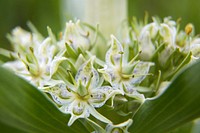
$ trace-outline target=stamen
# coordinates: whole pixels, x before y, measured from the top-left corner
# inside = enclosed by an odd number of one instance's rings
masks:
[[[20,57],[21,59],[21,57],[20,53],[17,53],[19,59]]]
[[[132,77],[147,76],[153,76],[153,73],[150,73],[146,74],[133,74]]]
[[[86,86],[87,91],[88,90],[92,80],[93,74],[92,72],[91,72],[89,80]]]
[[[19,53],[17,53],[19,60],[23,62],[27,70],[30,72],[30,68],[28,64],[30,64],[21,58],[21,54]]]
[[[193,30],[193,25],[190,23],[186,25],[185,29],[185,33],[188,35],[190,35],[190,34]]]
[[[156,84],[156,86],[154,92],[156,93],[158,91],[161,80],[161,70],[159,70],[158,73],[158,78]]]
[[[29,49],[31,52],[31,56],[33,60],[33,61],[36,65],[36,66],[39,71],[39,64],[37,59],[34,53],[34,51],[33,47],[29,47]]]
[[[73,76],[72,75],[70,70],[67,70],[68,73],[74,85],[77,86],[77,84]]]
[[[120,62],[120,72],[122,72],[123,62],[123,56],[124,52],[122,51],[120,51],[119,54],[121,55]]]
[[[74,42],[72,40],[68,40],[70,43],[71,44]]]
[[[61,40],[63,36],[63,33],[61,31],[59,34],[59,39]]]
[[[85,87],[84,85],[83,87],[82,80],[79,80],[79,82],[77,92],[80,97],[79,98],[83,100],[85,97],[86,96],[88,95],[88,91]]]
[[[131,61],[130,60],[129,64],[132,64],[138,57],[142,52],[143,51],[139,51],[135,56],[136,57],[133,57]]]
[[[86,37],[88,38],[90,34],[89,30],[88,32],[87,30]]]

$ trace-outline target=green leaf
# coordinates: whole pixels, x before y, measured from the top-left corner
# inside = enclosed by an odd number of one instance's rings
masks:
[[[65,45],[66,47],[68,56],[73,58],[77,59],[78,56],[75,51],[71,46],[70,48],[70,45],[66,43]]]
[[[200,131],[200,119],[196,119],[196,120],[189,122],[181,126],[170,132],[168,133],[199,133]]]
[[[44,94],[34,87],[22,79],[5,69],[0,66],[0,131],[11,132],[15,129],[16,131],[44,133],[67,133],[65,132],[74,133],[80,132],[83,133],[88,133],[87,129],[77,120],[71,127],[66,126],[69,119],[70,115],[62,114],[58,109]],[[11,127],[10,131],[7,127]]]
[[[26,133],[24,131],[17,129],[13,127],[8,126],[10,125],[5,125],[4,123],[0,123],[0,131],[4,133]]]
[[[175,78],[167,89],[159,96],[155,98],[147,99],[134,116],[133,119],[133,125],[128,129],[133,133],[164,133],[169,131],[196,118],[200,117],[200,73],[199,75],[200,67],[200,61],[197,62],[197,63],[189,67],[183,71]]]
[[[194,125],[194,124],[193,120],[192,122],[187,123],[181,126],[170,132],[168,133],[192,133],[192,129]]]
[[[190,133],[199,133],[200,131],[200,119],[198,119],[194,121],[194,126],[193,124],[192,132]]]
[[[11,53],[9,50],[4,49],[0,48],[0,61],[5,62],[12,60]]]

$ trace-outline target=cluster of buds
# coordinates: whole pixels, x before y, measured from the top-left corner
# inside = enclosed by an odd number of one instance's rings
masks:
[[[8,37],[13,47],[13,51],[9,51],[9,55],[12,60],[4,63],[3,66],[9,68],[17,74],[31,83],[40,90],[49,95],[60,110],[65,113],[71,115],[67,126],[72,125],[78,118],[85,118],[88,123],[94,126],[96,130],[108,132],[128,132],[128,128],[132,122],[131,118],[145,99],[156,95],[169,84],[172,77],[185,65],[196,60],[200,57],[200,38],[194,35],[194,28],[191,23],[186,26],[185,31],[179,31],[179,24],[169,18],[164,18],[164,21],[154,18],[152,23],[147,24],[146,22],[140,23],[134,20],[129,28],[128,35],[125,39],[119,40],[113,35],[111,35],[111,40],[104,44],[98,44],[96,38],[99,36],[98,31],[91,30],[90,28],[78,21],[74,23],[71,21],[67,23],[63,32],[57,38],[48,26],[48,37],[44,37],[35,29],[33,25],[28,24],[32,32],[26,31],[19,27],[15,28]],[[106,53],[104,59],[95,54],[95,51]],[[102,49],[97,49],[96,44],[101,45]]]

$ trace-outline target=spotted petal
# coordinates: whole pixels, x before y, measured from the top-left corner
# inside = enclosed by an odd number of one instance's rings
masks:
[[[131,79],[130,83],[134,85],[134,84],[138,84],[141,83],[142,79],[143,81],[144,79],[148,74],[150,68],[153,64],[154,63],[146,62],[139,62],[135,67],[133,73],[134,77]]]
[[[120,42],[112,35],[111,36],[111,46],[109,50],[107,51],[106,56],[106,64],[111,65],[109,66],[119,65],[120,63],[121,58],[122,58],[123,48]],[[121,54],[119,53],[121,52]]]
[[[109,86],[101,86],[103,87],[96,88],[91,90],[91,98],[89,99],[89,103],[94,107],[98,108],[104,105],[107,100],[111,98],[111,97],[117,95],[115,94],[120,94],[122,93],[118,90],[116,90],[112,88]]]
[[[81,81],[84,86],[88,86],[86,85],[90,82],[90,78],[91,80],[90,88],[93,87],[97,86],[97,85],[99,81],[99,75],[97,71],[93,68],[93,62],[94,58],[92,56],[92,58],[82,65],[79,69],[76,75],[75,79],[78,84]]]
[[[89,117],[90,114],[89,111],[87,103],[83,102],[75,101],[73,101],[69,106],[67,105],[63,107],[62,106],[62,110],[64,109],[65,112],[69,112],[71,115],[71,117],[68,123],[68,126],[71,126],[74,122],[76,120],[79,118],[85,118]]]
[[[108,68],[108,67],[106,64],[103,69],[98,69],[99,72],[103,74],[104,79],[110,83],[112,83],[112,80],[114,79],[113,75],[114,77],[113,70],[115,69],[110,70],[112,69]]]
[[[43,91],[49,93],[52,97],[55,102],[59,105],[64,106],[62,105],[67,105],[73,101],[73,93],[72,93],[68,90],[66,85],[64,83],[60,83],[56,85],[55,86],[45,87],[42,89]]]

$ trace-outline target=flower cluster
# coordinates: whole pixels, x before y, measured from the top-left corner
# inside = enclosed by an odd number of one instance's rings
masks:
[[[111,34],[111,40],[104,44],[97,42],[98,32],[91,29],[79,21],[74,22],[68,21],[64,30],[57,38],[48,26],[48,37],[44,37],[36,30],[32,24],[29,24],[31,32],[25,30],[19,27],[15,28],[8,37],[13,47],[13,51],[7,51],[7,55],[11,60],[3,64],[3,66],[10,69],[31,83],[39,89],[50,96],[60,110],[65,113],[71,115],[67,126],[72,125],[78,118],[85,118],[91,124],[98,125],[99,128],[105,129],[105,132],[128,132],[128,128],[132,122],[130,118],[142,103],[149,97],[153,97],[162,91],[169,84],[171,79],[183,66],[196,60],[200,57],[200,38],[194,35],[194,28],[192,24],[188,24],[184,31],[179,30],[179,24],[167,17],[162,21],[157,18],[153,18],[153,22],[147,24],[146,21],[142,23],[138,23],[134,18],[132,22],[126,37],[120,40]],[[101,53],[106,53],[103,60],[96,52]]]

